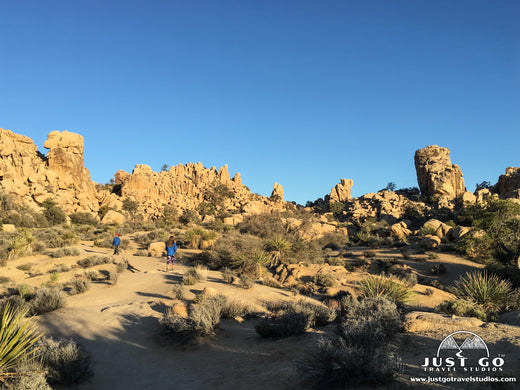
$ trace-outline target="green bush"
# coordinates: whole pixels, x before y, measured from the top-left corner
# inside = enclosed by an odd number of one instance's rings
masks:
[[[360,282],[359,285],[361,289],[361,296],[367,298],[385,297],[391,300],[397,304],[404,305],[409,301],[414,294],[412,290],[400,281],[390,277],[378,276],[371,276]]]
[[[58,206],[56,202],[50,199],[45,200],[41,205],[43,208],[43,214],[45,218],[51,226],[62,224],[66,221],[66,216],[62,209]]]
[[[79,213],[74,213],[69,215],[70,220],[73,224],[82,225],[91,225],[96,226],[98,223],[98,221],[92,214],[84,212],[77,212]]]
[[[334,280],[330,274],[320,273],[319,273],[315,275],[314,279],[314,283],[319,286],[322,287],[331,287],[335,285],[335,284]]]
[[[464,299],[459,299],[452,301],[443,301],[436,310],[449,315],[454,315],[464,317],[475,317],[483,321],[488,321],[488,314],[483,306],[471,301]],[[492,318],[497,313],[490,313]]]
[[[467,225],[471,224],[474,231],[482,230],[485,234],[475,234],[469,233],[463,236],[457,245],[458,250],[473,258],[478,258],[486,260],[493,259],[507,265],[514,265],[520,255],[520,204],[505,200],[492,199],[485,204],[479,204],[471,205],[466,207],[459,217],[461,223]]]
[[[453,288],[453,292],[457,297],[472,301],[482,306],[487,311],[499,311],[506,306],[508,297],[512,291],[511,284],[509,281],[501,279],[496,275],[485,272],[468,273],[455,282],[455,288]]]

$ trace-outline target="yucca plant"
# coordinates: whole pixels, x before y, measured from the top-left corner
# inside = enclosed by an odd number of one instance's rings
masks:
[[[406,286],[400,281],[390,277],[378,276],[371,276],[359,283],[362,292],[361,295],[365,298],[385,297],[399,304],[404,304],[408,302],[413,295],[413,290]]]
[[[266,243],[266,249],[269,253],[270,261],[269,267],[273,267],[283,262],[288,252],[291,248],[290,242],[282,236],[279,236],[275,238],[270,240]]]
[[[510,281],[502,279],[496,275],[485,272],[472,272],[465,275],[455,282],[455,288],[452,290],[457,297],[471,300],[481,305],[487,310],[499,310],[505,306],[512,290]]]
[[[9,369],[14,367],[23,359],[30,359],[34,357],[35,350],[31,348],[34,344],[43,334],[37,332],[33,320],[23,320],[28,312],[28,308],[13,309],[8,302],[5,307],[0,322],[0,369]]]
[[[33,245],[35,238],[29,230],[25,229],[20,229],[17,235],[9,244],[8,248],[9,252],[8,259],[10,260],[32,254],[33,250]]]

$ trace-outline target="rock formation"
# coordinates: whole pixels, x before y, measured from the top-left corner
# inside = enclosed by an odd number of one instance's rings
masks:
[[[340,183],[333,188],[330,193],[330,201],[342,202],[351,201],[351,188],[353,185],[353,180],[349,179],[341,179]]]
[[[43,145],[49,149],[48,155],[44,156],[37,151],[37,147],[30,138],[16,134],[9,130],[0,129],[0,185],[4,191],[15,195],[19,201],[34,209],[46,199],[52,198],[61,206],[66,213],[79,212],[96,212],[102,204],[114,204],[117,199],[106,191],[98,191],[83,163],[83,139],[80,135],[68,132],[52,131]]]
[[[449,153],[449,149],[433,145],[416,151],[415,156],[415,164],[417,175],[418,184],[422,194],[428,196],[438,196],[450,200],[461,196],[465,192],[465,188],[461,170],[459,166],[455,164],[451,164]]]
[[[495,186],[495,190],[501,198],[513,198],[520,199],[520,167],[507,167],[505,174],[500,176],[498,181]]]
[[[279,184],[275,182],[273,188],[270,198],[273,200],[280,202],[283,202],[284,200],[284,191],[282,185]]]

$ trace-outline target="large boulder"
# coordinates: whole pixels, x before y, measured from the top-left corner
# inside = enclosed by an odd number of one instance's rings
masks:
[[[113,210],[109,210],[104,216],[101,221],[102,224],[107,225],[122,225],[125,221],[126,219],[123,214]]]
[[[461,197],[465,191],[465,187],[462,173],[459,166],[451,163],[449,154],[450,152],[448,148],[440,147],[436,145],[430,145],[425,148],[417,150],[414,157],[418,183],[422,194],[428,196],[438,196],[442,198],[452,199]]]
[[[508,167],[505,174],[500,176],[498,182],[495,186],[495,189],[501,198],[513,198],[520,199],[520,167]]]
[[[163,242],[154,242],[150,243],[147,250],[148,250],[148,254],[153,257],[163,257],[165,254],[165,243]]]
[[[339,184],[338,184],[331,190],[330,195],[330,201],[342,202],[351,201],[351,189],[353,185],[353,180],[349,179],[341,179]]]

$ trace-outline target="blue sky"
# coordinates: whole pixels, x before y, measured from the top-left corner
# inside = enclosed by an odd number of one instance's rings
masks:
[[[520,166],[520,1],[345,1],[270,0],[168,1],[18,1],[0,1],[0,127],[31,137],[44,153],[43,142],[51,130],[69,130],[85,137],[85,164],[96,182],[107,182],[119,168],[131,172],[135,164],[148,164],[157,172],[161,166],[201,161],[206,167],[228,165],[231,175],[240,171],[243,183],[256,193],[269,196],[275,181],[283,185],[286,199],[303,203],[324,196],[342,178],[354,179],[353,196],[376,191],[395,181],[398,188],[417,185],[413,160],[414,150],[433,144],[450,147],[452,162],[460,165],[469,191],[474,191],[476,183],[486,180],[495,183],[507,166]]]

